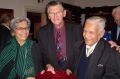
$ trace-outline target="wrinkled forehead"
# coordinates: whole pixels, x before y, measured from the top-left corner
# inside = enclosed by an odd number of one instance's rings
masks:
[[[85,23],[84,30],[92,30],[99,31],[100,29],[99,25],[93,21],[94,22],[90,21],[88,21]]]
[[[116,10],[118,11],[114,12],[113,16],[115,17],[116,16],[120,16],[120,10]]]

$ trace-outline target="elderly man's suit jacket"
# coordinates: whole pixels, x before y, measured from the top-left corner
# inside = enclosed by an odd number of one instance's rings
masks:
[[[105,41],[102,39],[101,39],[96,46],[92,54],[91,55],[88,65],[85,75],[85,79],[120,79],[120,64],[119,53],[114,50],[115,49],[110,48],[109,44]],[[78,74],[79,64],[80,66],[81,54],[84,53],[85,53],[86,46],[84,42],[78,42],[75,46],[74,50],[76,51],[74,52],[76,56],[75,57],[76,60],[74,68],[75,68],[75,69],[74,73],[78,76],[79,76]]]
[[[34,60],[37,64],[36,63],[37,67],[38,65],[37,70],[41,71],[40,70],[45,68],[46,66],[44,65],[49,64],[51,64],[54,68],[55,66],[55,69],[65,70],[68,66],[70,67],[73,63],[73,61],[71,61],[73,54],[73,47],[76,41],[77,42],[79,40],[83,40],[82,35],[82,26],[81,28],[80,24],[71,24],[65,23],[66,41],[66,47],[67,61],[64,65],[63,67],[58,64],[58,61],[56,57],[56,48],[55,43],[54,32],[54,28],[53,24],[49,23],[51,24],[48,24],[41,28],[39,34],[38,44],[33,50],[34,53],[35,51],[34,56]],[[69,66],[68,64],[69,62]],[[44,63],[41,63],[42,62]]]

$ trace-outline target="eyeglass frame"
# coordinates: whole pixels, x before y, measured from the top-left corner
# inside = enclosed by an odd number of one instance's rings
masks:
[[[17,28],[16,29],[16,30],[20,30],[21,31],[25,30],[29,31],[30,29],[30,27],[24,27],[26,28],[19,27]]]

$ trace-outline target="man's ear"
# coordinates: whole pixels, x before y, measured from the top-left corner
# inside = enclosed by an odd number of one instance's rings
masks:
[[[101,37],[103,37],[105,33],[105,31],[104,29],[101,33]]]
[[[63,11],[63,16],[66,17],[66,10]]]

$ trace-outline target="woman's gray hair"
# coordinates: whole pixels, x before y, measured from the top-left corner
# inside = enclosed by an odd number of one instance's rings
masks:
[[[13,19],[12,19],[10,27],[12,31],[15,31],[18,26],[19,23],[23,21],[26,21],[28,25],[29,28],[31,24],[29,19],[25,17],[18,17]]]
[[[88,22],[93,23],[99,27],[100,29],[98,30],[103,31],[104,31],[106,20],[107,19],[97,16],[93,16],[89,18],[85,21]]]

